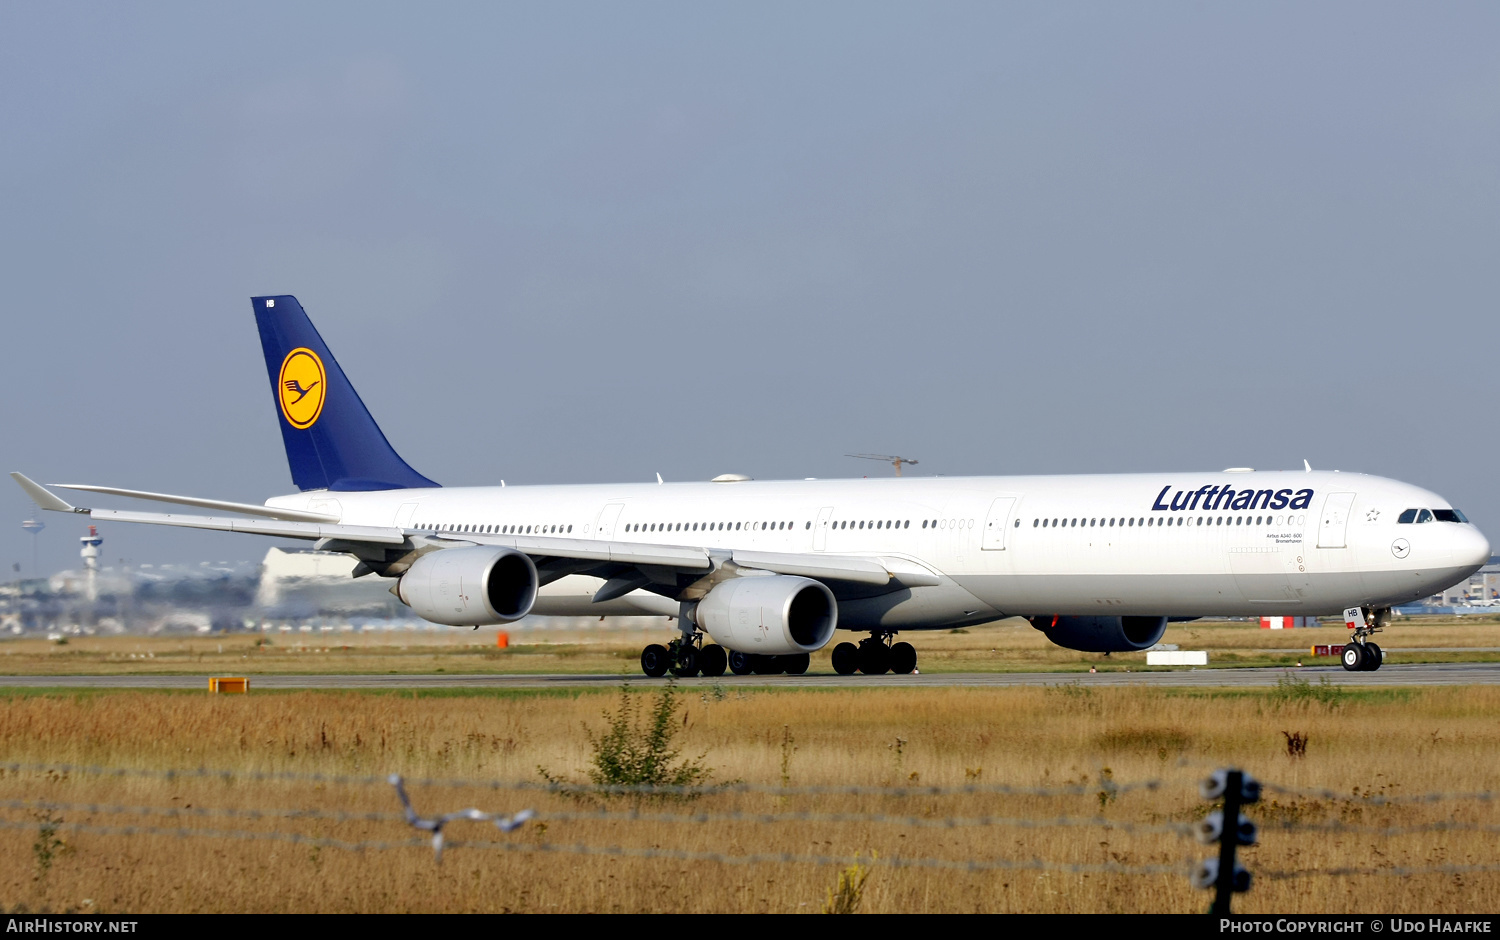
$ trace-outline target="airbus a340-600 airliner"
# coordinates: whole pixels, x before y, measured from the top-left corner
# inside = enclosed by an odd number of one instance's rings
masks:
[[[1370,636],[1386,625],[1392,606],[1427,596],[1469,576],[1490,558],[1487,539],[1440,495],[1400,482],[1356,473],[1232,469],[1217,473],[829,480],[758,482],[735,474],[700,483],[443,487],[415,471],[393,450],[294,296],[252,298],[292,478],[299,491],[255,505],[86,485],[61,488],[178,504],[233,516],[135,512],[76,507],[18,473],[12,475],[43,509],[89,514],[95,520],[180,526],[305,540],[359,559],[354,574],[394,579],[393,593],[428,622],[457,626],[503,624],[533,613],[558,615],[651,614],[675,618],[675,637],[641,653],[645,674],[802,673],[839,628],[869,636],[833,649],[832,666],[840,674],[914,671],[918,655],[898,632],[954,628],[1020,614],[1060,647],[1092,652],[1141,651],[1159,643],[1169,621],[1237,615],[1344,615],[1355,632],[1342,661],[1348,670],[1379,669],[1383,656]]]

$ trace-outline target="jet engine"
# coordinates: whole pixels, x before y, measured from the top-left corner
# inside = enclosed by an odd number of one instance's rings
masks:
[[[420,556],[401,577],[397,585],[397,596],[422,618],[431,622],[455,626],[476,626],[503,623],[523,618],[531,609],[538,591],[538,573],[532,560],[523,553],[504,548],[472,547],[441,549]]]
[[[1051,642],[1065,648],[1087,652],[1124,652],[1145,650],[1157,644],[1163,635],[1167,625],[1167,617],[1137,616],[1037,616],[1028,618],[1032,625],[1043,632]]]
[[[771,655],[809,653],[820,649],[831,640],[837,625],[837,603],[831,591],[820,582],[800,577],[776,575],[744,577],[722,582],[707,593],[697,605],[695,617],[697,623],[716,643],[732,651]]]

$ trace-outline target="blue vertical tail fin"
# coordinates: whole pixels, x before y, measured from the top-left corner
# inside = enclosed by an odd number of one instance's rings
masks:
[[[412,469],[393,449],[294,296],[282,295],[251,298],[293,481],[302,490],[362,491],[439,486]]]

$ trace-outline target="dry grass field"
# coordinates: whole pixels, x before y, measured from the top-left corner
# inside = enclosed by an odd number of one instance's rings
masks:
[[[497,649],[494,629],[379,633],[303,632],[192,637],[74,636],[62,645],[35,638],[0,639],[0,674],[37,675],[145,673],[194,674],[337,673],[347,674],[430,673],[578,673],[636,675],[641,647],[670,638],[673,630],[664,622],[654,630],[616,628],[609,624],[582,620],[583,629],[514,629],[507,649]],[[908,633],[901,636],[918,647],[922,672],[1046,671],[1085,672],[1092,666],[1102,669],[1145,669],[1145,654],[1085,654],[1058,648],[1022,620],[1014,619],[964,630]],[[1211,666],[1275,666],[1308,661],[1309,646],[1345,643],[1348,632],[1341,626],[1281,631],[1262,630],[1248,623],[1206,621],[1171,625],[1163,642],[1210,651]],[[1391,663],[1500,660],[1500,616],[1483,618],[1400,620],[1380,639]],[[830,673],[829,648],[814,656],[812,671]],[[1490,652],[1459,652],[1479,648]]]
[[[401,821],[198,816],[205,811],[287,809],[392,814],[399,806],[386,784],[246,778],[252,772],[409,776],[538,783],[538,767],[583,782],[592,752],[584,729],[602,730],[604,710],[619,707],[619,690],[576,694],[253,693],[243,696],[152,692],[0,693],[0,763],[232,770],[233,779],[104,775],[23,767],[0,775],[0,877],[0,902],[10,911],[822,911],[845,863],[719,861],[571,853],[572,845],[709,853],[876,858],[857,906],[860,911],[1202,911],[1209,901],[1178,873],[1119,873],[1105,867],[1182,866],[1213,851],[1169,830],[1205,813],[1195,782],[1214,766],[1239,765],[1269,784],[1337,790],[1338,798],[1271,793],[1251,813],[1262,825],[1262,844],[1243,853],[1258,881],[1235,905],[1240,912],[1492,912],[1500,907],[1500,872],[1399,875],[1400,868],[1500,864],[1495,832],[1500,806],[1475,800],[1386,804],[1372,797],[1500,789],[1500,688],[1454,688],[1337,692],[1313,686],[1233,693],[1061,686],[1048,688],[740,691],[711,688],[683,692],[673,722],[687,757],[700,757],[715,781],[779,786],[1081,786],[1074,795],[718,792],[693,800],[590,799],[501,787],[413,785],[419,811],[537,809],[539,817],[508,836],[480,822],[453,822],[448,837],[507,845],[449,848],[440,866],[423,846],[354,851],[263,839],[76,831],[68,826],[211,829],[349,840],[409,840],[414,832]],[[894,860],[1046,862],[1052,868],[966,871],[893,867]],[[1083,826],[942,826],[944,819],[986,815],[1045,822],[1062,816],[1102,819]],[[853,821],[721,818],[735,814],[864,813]],[[110,811],[106,803],[182,811],[177,818]],[[1309,735],[1305,757],[1289,757],[1283,731]],[[1460,828],[1395,835],[1375,829],[1456,823]],[[648,707],[659,692],[641,685],[633,694]],[[1335,868],[1374,869],[1378,874],[1333,876]],[[719,819],[648,819],[698,812]],[[1113,788],[1158,779],[1155,790]]]

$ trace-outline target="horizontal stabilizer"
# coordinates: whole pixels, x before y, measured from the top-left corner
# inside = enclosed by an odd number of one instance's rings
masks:
[[[338,523],[340,517],[327,514],[226,501],[92,485],[54,484],[55,487],[90,492],[238,513],[253,516],[290,521]]]

